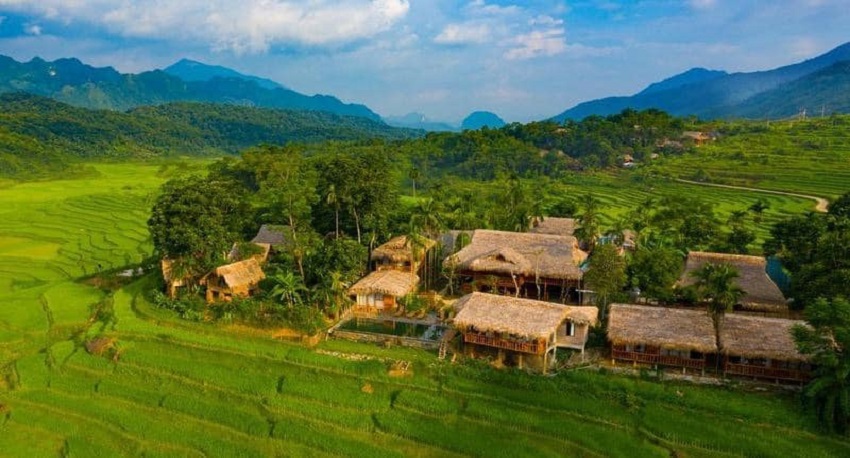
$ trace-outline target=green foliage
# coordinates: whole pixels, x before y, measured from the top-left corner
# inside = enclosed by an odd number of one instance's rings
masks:
[[[683,265],[683,258],[681,253],[673,248],[661,246],[657,247],[640,245],[629,259],[627,270],[631,284],[640,288],[642,295],[646,297],[656,299],[666,303],[674,298],[673,288],[681,273]]]
[[[626,261],[619,253],[616,245],[608,243],[596,247],[590,259],[590,266],[582,278],[587,286],[595,292],[598,304],[606,309],[611,300],[621,293],[626,284]]]
[[[828,300],[821,298],[809,304],[805,312],[806,320],[811,327],[797,326],[793,331],[798,348],[801,353],[810,357],[810,361],[814,366],[814,379],[804,388],[804,398],[808,407],[814,410],[822,424],[827,430],[845,434],[850,433],[850,351],[850,302],[843,298]]]
[[[726,312],[731,311],[745,293],[734,281],[740,275],[737,269],[729,264],[723,263],[716,264],[708,262],[690,274],[696,279],[695,288],[698,299],[707,304],[709,314],[714,324],[717,347],[722,351],[724,349],[722,337],[723,320]]]

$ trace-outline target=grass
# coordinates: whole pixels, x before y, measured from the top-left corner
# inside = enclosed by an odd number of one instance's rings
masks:
[[[325,341],[314,350],[208,324],[182,321],[146,302],[141,293],[152,284],[152,275],[132,283],[110,296],[115,323],[90,323],[91,306],[107,299],[105,292],[77,281],[83,275],[137,264],[151,249],[145,230],[146,211],[162,178],[159,167],[130,164],[96,164],[101,176],[84,180],[10,185],[0,191],[0,198],[9,203],[0,217],[0,404],[0,454],[7,456],[365,456],[669,456],[673,451],[680,456],[847,456],[850,452],[848,440],[819,434],[811,417],[800,414],[796,396],[677,384],[578,371],[547,377],[491,369],[482,363],[450,364],[423,350],[387,348],[344,341]],[[666,182],[647,187],[603,175],[577,178],[563,186],[594,191],[611,208],[624,210],[647,195],[682,192],[685,186]],[[81,342],[102,333],[117,340],[120,360],[87,354]],[[699,189],[720,207],[731,208],[757,198],[747,192]],[[776,215],[804,211],[806,201],[777,199],[771,209]],[[411,361],[412,376],[391,377],[388,370],[394,360]]]

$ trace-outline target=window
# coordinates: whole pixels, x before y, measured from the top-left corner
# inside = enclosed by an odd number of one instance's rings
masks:
[[[568,336],[574,336],[575,334],[575,326],[573,322],[569,321],[568,320],[565,324],[565,335]]]

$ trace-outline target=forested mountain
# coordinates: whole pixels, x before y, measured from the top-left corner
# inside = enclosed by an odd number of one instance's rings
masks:
[[[476,130],[483,127],[494,128],[501,128],[506,124],[504,120],[494,113],[486,111],[475,111],[469,115],[461,122],[461,130]]]
[[[767,106],[761,111],[755,109],[758,104],[748,104],[749,99],[811,75],[843,61],[850,61],[850,42],[813,59],[767,71],[744,73],[722,74],[689,71],[650,86],[640,93],[627,97],[610,97],[582,103],[552,118],[557,121],[568,119],[580,119],[592,115],[607,115],[617,113],[626,108],[640,109],[657,108],[678,116],[696,115],[703,117],[734,117],[746,113],[747,117],[764,118],[773,116]],[[824,95],[839,89],[822,85]],[[739,104],[750,107],[739,109]],[[821,80],[825,85],[828,80]]]
[[[243,74],[226,67],[206,64],[188,59],[181,59],[181,60],[163,69],[164,72],[177,77],[185,81],[208,81],[218,78],[235,78],[254,82],[262,88],[271,90],[281,88],[286,90],[286,87],[276,82],[269,79]]]
[[[158,70],[134,74],[123,74],[110,67],[96,68],[85,64],[76,59],[60,59],[50,62],[37,58],[25,63],[20,63],[9,57],[0,56],[0,92],[25,92],[50,98],[79,107],[100,109],[125,110],[139,106],[160,104],[178,101],[193,101],[311,111],[325,111],[340,115],[357,116],[379,121],[380,117],[364,105],[343,103],[335,97],[324,95],[307,96],[282,87],[272,88],[263,87],[260,82],[242,76],[215,76],[210,79],[187,81],[164,71]]]
[[[397,139],[419,136],[421,131],[393,128],[379,122],[360,117],[336,115],[324,112],[265,109],[220,104],[174,103],[133,109],[128,112],[83,109],[30,94],[15,93],[0,95],[0,176],[33,177],[62,170],[75,160],[81,158],[142,158],[163,156],[202,155],[212,156],[230,154],[261,143],[282,144],[293,142],[316,142],[328,140],[354,140],[374,138]]]

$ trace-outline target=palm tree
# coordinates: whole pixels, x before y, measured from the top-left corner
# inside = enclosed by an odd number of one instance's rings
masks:
[[[289,271],[279,270],[269,278],[273,286],[269,293],[270,297],[277,300],[290,307],[303,301],[301,294],[307,290],[300,277]]]
[[[444,226],[438,204],[431,198],[427,198],[419,201],[412,214],[410,224],[419,227],[429,238],[435,239]]]
[[[586,243],[588,251],[592,251],[595,246],[597,238],[600,232],[598,206],[598,202],[590,193],[581,198],[582,211],[578,216],[578,226],[575,230],[575,236],[580,240]]]
[[[739,271],[728,263],[706,263],[701,267],[690,274],[697,279],[696,286],[699,296],[708,304],[708,312],[714,323],[716,344],[719,352],[724,350],[722,334],[726,312],[731,310],[745,292],[735,284],[734,280],[739,277]]]

